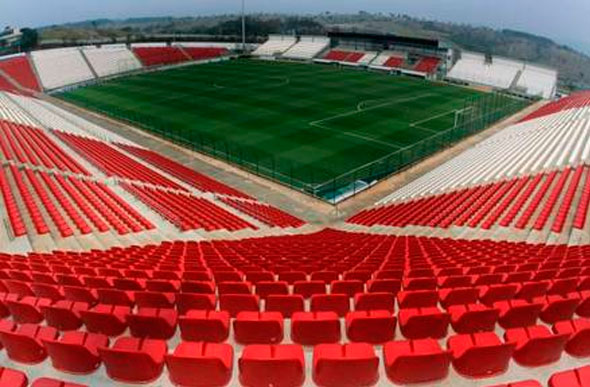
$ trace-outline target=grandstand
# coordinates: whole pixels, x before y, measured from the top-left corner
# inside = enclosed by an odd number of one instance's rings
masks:
[[[340,33],[333,38],[273,36],[252,53],[256,57],[276,56],[276,62],[234,57],[235,43],[150,43],[44,50],[0,60],[0,386],[76,387],[88,385],[209,386],[263,386],[482,385],[574,387],[589,384],[590,274],[590,91],[535,103],[516,97],[429,81],[447,68],[448,59],[435,41]],[[286,182],[246,167],[249,148],[231,148],[229,124],[241,128],[235,142],[282,152],[303,161],[299,171],[341,169],[354,187],[364,177],[367,191],[337,207],[285,188]],[[465,53],[448,74],[456,79],[548,98],[555,92],[554,73],[541,67]],[[83,96],[100,108],[91,113],[54,96]],[[195,125],[222,136],[222,141],[208,143],[196,132]],[[376,182],[395,173],[401,184]],[[294,122],[317,123],[303,132]],[[328,153],[337,141],[343,152]],[[374,163],[372,152],[386,149]],[[390,76],[398,72],[416,77]]]
[[[94,47],[89,48],[85,48],[82,50],[83,54],[99,77],[105,77],[126,72],[137,70],[141,68],[141,64],[128,48],[124,45],[112,45],[98,48]]]
[[[267,41],[254,50],[252,54],[256,56],[267,57],[271,57],[276,55],[280,55],[286,52],[296,45],[297,41],[297,38],[293,36],[275,35],[270,35]]]
[[[448,72],[447,78],[456,81],[482,85],[519,92],[525,95],[548,99],[555,97],[557,82],[557,72],[554,70],[505,58],[497,57],[486,58],[483,54],[463,51],[460,58]]]
[[[282,57],[291,59],[295,59],[310,60],[314,58],[324,51],[328,48],[330,44],[330,40],[325,37],[301,36],[298,42],[294,45],[290,47],[287,51],[283,52]]]

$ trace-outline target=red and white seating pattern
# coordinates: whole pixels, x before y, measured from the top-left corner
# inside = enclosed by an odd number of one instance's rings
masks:
[[[305,223],[299,219],[278,209],[271,206],[254,201],[229,198],[220,198],[221,201],[226,204],[233,207],[241,212],[251,216],[271,227],[280,227],[282,228],[291,227],[295,228],[303,226]]]
[[[375,207],[353,217],[350,221],[357,224],[401,226],[413,224],[430,227],[440,227],[461,226],[491,228],[495,225],[520,229],[542,230],[547,229],[555,233],[569,233],[571,229],[583,229],[586,223],[587,211],[586,165],[590,164],[590,113],[588,93],[580,93],[549,104],[527,117],[522,121],[499,132],[456,157],[398,190],[378,203]],[[426,212],[435,208],[437,212]]]
[[[376,53],[371,53],[354,51],[350,51],[335,49],[330,51],[324,56],[324,60],[344,63],[355,64],[355,63],[368,65],[376,56]]]
[[[118,146],[137,157],[162,170],[203,192],[207,192],[243,198],[250,198],[241,192],[182,165],[155,152],[145,149],[129,145],[118,144]]]
[[[78,174],[88,175],[88,172],[70,156],[66,153],[52,140],[41,130],[36,128],[17,124],[11,122],[0,120],[0,154],[4,159],[37,166],[42,166],[48,169],[55,169],[63,171],[69,171]]]
[[[435,57],[423,57],[415,64],[414,69],[416,71],[426,73],[428,74],[436,72],[437,68],[440,63],[440,59]],[[396,67],[398,66],[393,66]]]
[[[498,226],[515,228],[519,230],[529,228],[535,230],[547,229],[555,233],[562,233],[567,220],[571,221],[573,229],[583,230],[587,224],[588,208],[590,201],[590,167],[579,166],[575,168],[568,167],[562,171],[554,171],[533,176],[529,176],[453,191],[448,193],[370,209],[362,212],[351,218],[348,222],[371,226],[380,224],[398,227],[413,225],[447,228],[452,226],[489,229]],[[575,205],[574,198],[579,198]]]
[[[211,231],[225,229],[231,231],[235,231],[247,228],[255,229],[256,228],[237,216],[223,209],[206,199],[179,192],[174,192],[128,184],[121,185],[131,193],[172,223],[176,225],[181,231],[200,229]]]
[[[398,52],[392,52],[384,51],[373,61],[370,67],[380,69],[384,69],[403,68],[405,61],[405,54]]]
[[[24,216],[19,210],[14,198],[15,193],[21,198],[33,226],[38,235],[48,234],[50,230],[49,224],[52,224],[61,237],[65,238],[77,234],[84,235],[94,232],[105,232],[112,229],[121,235],[155,228],[152,224],[125,202],[104,184],[60,175],[52,175],[45,172],[36,172],[28,168],[20,169],[14,166],[3,168],[2,177],[2,185],[10,188],[9,179],[14,181],[16,189],[12,194],[12,199],[9,194],[4,197],[7,208],[12,208],[9,217],[15,237],[27,233],[23,220]]]
[[[197,374],[217,385],[350,385],[355,386],[394,383],[466,383],[474,378],[506,383],[515,368],[535,379],[536,375],[551,374],[549,386],[575,386],[570,380],[585,380],[585,369],[573,370],[576,359],[589,357],[590,303],[589,248],[362,234],[326,230],[316,234],[229,241],[193,242],[165,242],[161,244],[76,253],[60,252],[22,256],[0,255],[0,344],[13,369],[26,373],[42,366],[51,377],[75,381],[141,383],[189,384]],[[523,385],[539,385],[547,379]]]
[[[108,144],[103,142],[62,132],[56,131],[53,133],[74,149],[81,156],[88,160],[102,171],[108,176],[113,176],[125,179],[136,180],[141,182],[179,190],[185,190],[184,188],[153,170],[139,163],[127,156]]]

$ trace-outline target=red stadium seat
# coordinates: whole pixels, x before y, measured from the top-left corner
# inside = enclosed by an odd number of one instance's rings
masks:
[[[361,311],[349,312],[346,317],[346,328],[348,339],[353,342],[363,342],[377,344],[392,340],[394,338],[396,323],[396,318],[388,310],[374,310],[370,311]]]
[[[99,354],[105,365],[107,374],[112,379],[119,382],[134,383],[146,383],[156,380],[162,373],[164,366],[164,358],[167,351],[167,346],[165,341],[152,339],[144,339],[129,337],[119,337],[111,348],[103,347],[98,347]]]
[[[395,307],[395,296],[391,293],[374,292],[376,293],[359,293],[354,296],[354,308],[356,311],[371,310],[386,310],[393,314]]]
[[[587,387],[590,383],[590,366],[584,366],[579,368],[555,373],[550,378],[548,382],[548,387]]]
[[[49,306],[53,302],[49,299],[26,296],[19,300],[6,300],[5,303],[13,319],[17,323],[27,323],[36,324],[41,322],[44,320],[44,316],[41,310],[44,306]]]
[[[568,339],[565,347],[565,351],[572,356],[581,357],[585,357],[590,356],[590,320],[586,319],[575,319],[571,320],[557,321],[553,326],[553,332],[557,334],[568,335]]]
[[[322,294],[318,295],[312,295],[311,300],[310,307],[312,312],[330,311],[335,312],[339,317],[343,317],[349,312],[350,308],[350,301],[348,296],[344,294]]]
[[[31,387],[88,387],[82,384],[69,382],[51,378],[42,377],[35,380],[31,385]]]
[[[254,295],[250,294],[225,294],[220,296],[219,300],[220,304],[220,310],[225,310],[229,312],[232,318],[237,316],[239,312],[246,311],[260,311],[259,301],[258,297]]]
[[[293,387],[300,386],[304,383],[305,377],[305,361],[302,347],[298,345],[250,345],[245,347],[239,360],[239,375],[240,383],[245,386],[270,386]]]
[[[337,314],[333,312],[295,312],[291,319],[291,339],[296,343],[304,345],[314,345],[322,343],[331,343],[340,341],[341,333],[340,321]]]
[[[205,310],[190,310],[187,315],[179,317],[179,324],[182,339],[187,341],[222,342],[228,339],[229,333],[229,324],[230,316],[227,311],[220,311],[220,312]]]
[[[491,332],[481,332],[482,333],[456,335],[449,337],[447,343],[448,349],[452,351],[453,365],[455,369],[459,374],[470,377],[487,377],[499,374],[505,372],[508,368],[509,361],[514,351],[515,344],[509,343],[502,343],[495,333]]]
[[[266,298],[265,304],[265,309],[267,312],[271,311],[280,312],[284,318],[291,318],[294,312],[300,312],[304,311],[304,300],[303,296],[299,295],[271,295]]]
[[[437,341],[433,339],[422,339],[418,340],[396,341],[386,343],[383,349],[385,369],[390,380],[398,384],[420,383],[433,382],[443,379],[448,375],[451,358],[450,352],[442,349]]]
[[[540,325],[518,328],[512,328],[505,331],[504,335],[505,341],[516,345],[513,355],[516,362],[525,366],[539,366],[555,362],[559,360],[566,344],[568,338],[568,334],[552,334],[547,327]]]
[[[173,309],[139,308],[137,312],[132,314],[131,313],[127,315],[127,321],[132,336],[136,337],[168,340],[173,336],[176,330],[177,320],[177,312]]]
[[[127,306],[105,305],[99,304],[89,310],[81,311],[80,313],[86,327],[89,332],[100,333],[113,337],[121,335],[127,328],[127,316],[132,310]]]
[[[61,300],[52,305],[46,306],[41,308],[48,326],[51,326],[61,331],[78,330],[83,324],[81,317],[81,312],[89,309],[89,304],[82,302],[76,302],[65,300]]]
[[[494,307],[499,311],[499,320],[498,318],[499,325],[506,329],[511,328],[535,325],[543,307],[543,303],[533,303],[522,300],[509,300],[507,301],[501,301],[494,303]]]
[[[16,330],[10,330],[4,329],[0,330],[0,340],[7,352],[8,357],[13,361],[28,364],[35,364],[44,361],[47,357],[47,352],[43,343],[43,339],[54,339],[59,335],[55,328],[30,324],[24,324],[17,327]]]
[[[240,312],[237,317],[233,322],[234,336],[237,343],[244,344],[279,344],[283,339],[283,316],[278,312]]]
[[[399,312],[400,329],[404,337],[409,339],[442,338],[447,335],[448,327],[450,320],[449,314],[442,311],[435,307],[427,308],[403,309]]]
[[[458,333],[472,333],[484,331],[493,331],[496,323],[498,321],[499,311],[496,309],[480,304],[467,304],[465,305],[453,305],[448,308],[451,318],[451,325],[454,331]]]
[[[19,371],[4,367],[0,367],[0,387],[25,387],[28,385],[28,381],[27,376],[23,373]]]
[[[351,343],[347,344],[320,344],[314,347],[313,360],[313,379],[316,384],[322,386],[363,386],[372,385],[376,383],[379,377],[378,372],[379,358],[376,356],[372,345],[365,343]]]
[[[101,334],[89,333],[78,331],[65,332],[59,339],[45,339],[44,343],[52,363],[53,367],[61,371],[79,374],[86,374],[94,372],[100,366],[101,362],[98,352],[98,347],[108,347],[109,341],[108,337]]]
[[[181,342],[175,349],[173,354],[166,355],[166,363],[169,373],[170,380],[176,385],[191,387],[199,387],[224,386],[228,384],[232,375],[233,361],[233,349],[231,345],[226,344]]]

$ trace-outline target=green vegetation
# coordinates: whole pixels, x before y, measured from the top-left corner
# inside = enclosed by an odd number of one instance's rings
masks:
[[[234,60],[130,76],[71,91],[61,95],[64,99],[128,122],[164,137],[239,165],[252,171],[319,196],[330,197],[338,190],[362,180],[366,184],[390,174],[491,123],[523,106],[524,102],[495,94],[484,94],[472,90],[410,78],[318,65],[247,60]]]

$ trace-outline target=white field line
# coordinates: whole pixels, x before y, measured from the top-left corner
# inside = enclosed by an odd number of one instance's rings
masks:
[[[363,110],[361,105],[366,102],[374,101],[376,100],[369,100],[363,101],[358,104],[356,109],[352,111],[343,113],[322,119],[310,122],[309,125],[315,126],[317,124],[339,118],[344,117],[355,115],[360,113],[377,109],[385,106],[392,105],[400,103],[407,102],[435,95],[431,93],[426,93],[418,96],[401,99],[393,100],[364,109]]]
[[[401,147],[393,144],[376,139],[355,133],[334,129],[316,122],[313,122],[309,124],[314,127],[334,132],[338,134],[343,136],[347,136],[361,139],[365,141],[370,142],[376,143],[387,147],[397,149],[401,149]]]
[[[345,136],[353,137],[357,138],[391,148],[398,149],[403,149],[400,146],[370,137],[348,131],[339,130],[331,128],[322,124],[323,122],[332,120],[338,118],[355,115],[362,112],[374,110],[382,107],[415,100],[435,95],[431,93],[426,93],[418,96],[390,101],[383,103],[365,109],[361,108],[363,104],[372,101],[376,101],[375,99],[363,101],[358,104],[356,110],[340,114],[311,122],[308,125],[318,128],[331,131],[339,134]]]

